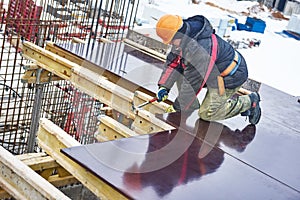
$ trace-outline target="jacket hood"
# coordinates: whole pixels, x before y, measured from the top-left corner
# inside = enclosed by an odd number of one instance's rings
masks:
[[[212,26],[208,20],[208,19],[201,15],[197,15],[184,20],[182,20],[186,23],[187,27],[186,32],[185,31],[186,36],[191,37],[189,38],[199,39],[211,37],[211,35],[214,31],[212,27]]]

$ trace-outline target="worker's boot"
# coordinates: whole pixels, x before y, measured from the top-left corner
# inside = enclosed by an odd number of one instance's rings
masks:
[[[248,116],[249,118],[249,122],[254,125],[255,125],[259,122],[261,115],[261,109],[259,105],[260,99],[259,93],[255,92],[249,95],[251,102],[251,108],[248,110],[240,114],[243,116]]]

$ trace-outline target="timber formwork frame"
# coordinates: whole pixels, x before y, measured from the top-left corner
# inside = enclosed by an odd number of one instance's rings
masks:
[[[134,107],[146,101],[149,101],[152,97],[148,94],[142,91],[134,91],[138,87],[127,80],[120,81],[120,77],[118,77],[108,70],[104,70],[87,61],[83,62],[83,60],[56,47],[50,43],[47,45],[45,49],[28,42],[23,42],[23,56],[28,59],[32,60],[36,65],[56,76],[69,81],[77,88],[98,100],[104,104],[110,109],[117,111],[122,114],[128,119],[132,120],[131,130],[128,128],[122,131],[128,130],[128,132],[124,135],[129,136],[137,135],[132,132],[143,134],[158,132],[164,130],[172,130],[171,126],[157,119],[154,114],[159,113],[163,113],[169,105],[166,103],[154,103],[140,110],[135,110]],[[112,122],[105,116],[101,119],[100,129],[107,130],[107,127],[101,127],[103,125],[108,125],[119,124],[123,127],[128,125],[126,124],[121,125],[116,119]],[[120,132],[119,134],[116,130],[114,134],[107,134],[103,131],[104,134],[98,137],[114,139],[119,138]],[[110,128],[113,130],[119,126],[115,126]],[[61,53],[64,57],[60,57]]]

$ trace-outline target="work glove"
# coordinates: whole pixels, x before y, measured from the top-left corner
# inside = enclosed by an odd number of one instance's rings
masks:
[[[168,97],[168,92],[166,88],[164,87],[160,87],[158,91],[156,96],[157,98],[157,102],[165,101]]]
[[[169,106],[165,111],[167,113],[172,113],[176,112],[176,111],[173,106],[173,105]]]

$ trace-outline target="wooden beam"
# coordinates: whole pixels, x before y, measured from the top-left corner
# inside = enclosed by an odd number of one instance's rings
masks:
[[[143,48],[148,49],[152,49],[150,50],[157,52],[152,54],[154,55],[157,53],[162,54],[158,57],[165,58],[166,53],[169,51],[170,47],[170,45],[165,44],[158,40],[159,37],[155,38],[156,37],[149,37],[148,34],[143,33],[138,30],[133,30],[129,29],[127,32],[126,39],[131,41],[135,43],[143,46]],[[151,32],[155,32],[155,29],[149,30]],[[134,45],[132,46],[136,46],[138,45]]]
[[[46,50],[53,53],[54,54],[64,58],[79,65],[81,65],[82,64],[84,60],[81,58],[73,54],[63,50],[64,49],[59,48],[52,42],[47,42],[46,45],[45,50]],[[29,47],[30,46],[35,44],[29,43],[25,44]]]
[[[16,155],[15,157],[20,160],[25,164],[35,171],[40,174],[42,172],[50,169],[53,171],[55,171],[57,167],[60,167],[58,163],[52,158],[48,155],[44,153],[28,153],[26,154]],[[72,176],[66,176],[62,177],[57,174],[51,174],[46,180],[50,183],[56,187],[60,187],[69,185],[77,183],[80,183],[77,179]],[[11,198],[11,195],[10,195],[4,190],[0,188],[0,199],[7,199]]]
[[[38,142],[39,146],[56,160],[59,164],[76,178],[92,192],[98,197],[102,199],[127,199],[123,194],[119,193],[116,189],[112,187],[102,180],[97,177],[87,170],[60,152],[61,149],[80,145],[80,143],[78,142],[59,127],[47,119],[41,118],[40,125],[38,133]]]
[[[93,97],[97,99],[101,102],[133,119],[135,118],[132,108],[132,102],[134,94],[131,92],[113,83],[99,75],[83,67],[78,66],[74,66],[72,70],[72,74],[70,80],[77,88]]]
[[[129,46],[140,51],[157,59],[164,62],[166,59],[166,55],[159,53],[156,51],[144,46],[132,41],[133,40],[126,39],[122,40]]]
[[[21,78],[22,82],[31,83],[48,83],[51,81],[63,80],[62,79],[62,78],[57,76],[53,74],[48,70],[46,70],[37,66],[37,69],[26,69],[25,73],[24,74]]]
[[[115,110],[136,121],[135,126],[136,130],[139,130],[139,133],[145,134],[148,133],[153,133],[159,131],[166,130],[170,130],[175,129],[169,125],[165,122],[155,117],[155,115],[146,110],[141,110],[137,112],[134,109],[133,101],[134,97],[134,93],[131,92],[107,80],[102,78],[98,75],[91,71],[82,67],[75,66],[72,70],[70,81],[78,88],[82,91],[97,99]],[[144,96],[144,98],[152,98],[149,96]],[[167,103],[162,106],[167,108]],[[162,109],[160,109],[160,113],[162,113]]]
[[[72,43],[86,43],[86,41],[76,37],[73,37],[72,39]]]
[[[146,134],[158,132],[166,130],[172,130],[176,129],[172,126],[155,117],[155,115],[145,110],[139,110],[133,123],[133,125],[132,129],[136,132],[142,134]]]
[[[54,199],[52,200],[61,199],[70,199],[46,180],[40,176],[31,169],[25,164],[2,147],[0,145],[0,183],[1,187],[16,199],[29,199],[33,200],[36,199],[38,200],[43,199]]]
[[[64,186],[68,184],[77,183],[79,182],[64,169],[50,156],[43,152],[39,153],[30,153],[18,155],[16,157],[21,160],[21,161],[39,174],[46,170],[52,171],[51,172],[51,174],[45,179],[49,181],[49,182],[57,187]]]
[[[114,42],[110,40],[102,37],[100,39],[99,37],[99,42],[108,43],[112,43]]]
[[[110,117],[104,115],[100,117],[100,123],[98,131],[100,133],[95,136],[97,140],[101,142],[111,140],[119,139],[121,138],[137,136],[138,134],[133,131],[128,127]]]
[[[60,177],[57,173],[56,175],[53,175],[48,178],[48,182],[49,182],[55,186],[56,187],[61,187],[70,185],[80,183],[75,177],[71,175],[69,176]]]
[[[44,153],[27,153],[29,154],[25,154],[17,155],[16,158],[17,158],[23,162],[25,164],[35,171],[41,171],[47,169],[52,169],[60,166],[59,165],[53,158],[52,158],[48,155]]]
[[[66,80],[68,80],[71,74],[71,70],[73,66],[78,64],[74,63],[66,59],[67,58],[60,57],[53,53],[44,49],[44,48],[38,46],[33,44],[33,43],[25,41],[22,48],[23,50],[22,52],[23,56],[26,56],[26,58],[29,58],[34,61],[37,61],[39,66],[44,68],[46,65],[46,70],[51,72],[60,77]]]

